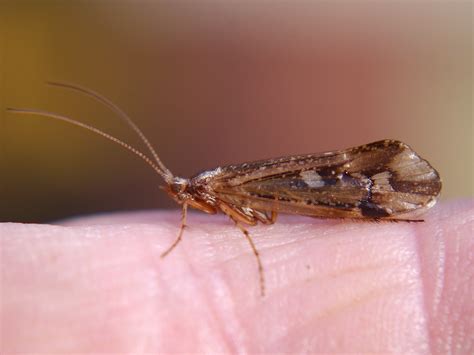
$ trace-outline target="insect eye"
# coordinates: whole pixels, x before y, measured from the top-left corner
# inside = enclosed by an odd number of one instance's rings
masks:
[[[177,194],[181,193],[185,191],[188,185],[188,181],[185,179],[179,178],[175,178],[175,179],[170,185],[171,192]]]
[[[170,188],[172,192],[176,194],[184,191],[184,186],[180,184],[176,183],[174,183],[170,185]]]

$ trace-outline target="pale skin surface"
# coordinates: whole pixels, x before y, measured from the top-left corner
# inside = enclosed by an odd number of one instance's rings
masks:
[[[261,298],[256,263],[249,245],[238,229],[224,217],[190,213],[183,240],[172,253],[162,260],[159,255],[174,240],[179,224],[179,211],[103,215],[70,221],[67,226],[6,224],[0,225],[2,279],[1,286],[1,352],[147,353],[170,352],[246,353],[257,352],[315,352],[474,353],[474,206],[473,199],[439,204],[425,215],[426,223],[358,223],[349,221],[323,220],[293,216],[280,216],[275,225],[248,228],[261,254],[265,272],[267,295]]]

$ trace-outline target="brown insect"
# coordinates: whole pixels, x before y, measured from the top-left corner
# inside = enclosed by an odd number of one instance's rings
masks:
[[[8,112],[43,116],[61,120],[94,132],[120,145],[140,157],[160,175],[166,183],[164,189],[182,208],[181,225],[176,239],[167,250],[162,253],[162,258],[170,253],[181,240],[186,224],[187,207],[191,207],[213,215],[219,211],[230,217],[243,233],[250,245],[257,260],[262,296],[265,291],[263,267],[257,249],[244,225],[273,224],[279,212],[324,218],[347,218],[364,220],[421,222],[416,217],[435,204],[440,193],[441,183],[438,173],[428,162],[420,157],[406,144],[393,140],[384,140],[344,150],[278,158],[221,167],[200,173],[189,179],[174,176],[161,161],[156,152],[143,133],[125,113],[108,99],[88,89],[75,85],[53,82],[48,85],[70,89],[90,96],[104,104],[116,113],[138,134],[151,153],[152,158],[111,135],[68,117],[40,110],[8,108]]]

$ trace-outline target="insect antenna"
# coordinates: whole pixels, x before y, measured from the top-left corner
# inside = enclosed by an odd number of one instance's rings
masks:
[[[79,85],[60,82],[49,81],[45,84],[52,86],[64,88],[72,90],[81,93],[94,99],[103,104],[107,107],[114,112],[132,128],[138,135],[143,142],[147,147],[151,153],[154,159],[165,175],[168,176],[168,180],[166,179],[164,180],[169,181],[173,176],[173,175],[160,160],[154,148],[144,134],[127,114],[115,104],[110,100],[98,93],[90,89],[83,87]]]
[[[7,108],[6,111],[17,114],[27,114],[51,118],[63,121],[80,127],[93,132],[118,144],[141,158],[150,166],[167,182],[173,177],[169,171],[170,170],[164,171],[158,166],[147,156],[143,153],[130,145],[122,141],[117,138],[106,133],[96,128],[83,123],[68,117],[54,113],[49,112],[40,110],[33,109],[15,108]]]

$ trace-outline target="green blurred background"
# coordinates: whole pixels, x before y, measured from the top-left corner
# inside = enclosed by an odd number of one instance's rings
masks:
[[[162,181],[142,161],[109,141],[78,128],[53,120],[7,114],[3,109],[8,106],[38,108],[66,114],[106,131],[138,147],[142,147],[135,135],[107,109],[88,98],[69,91],[44,86],[45,80],[59,80],[87,86],[107,96],[132,116],[154,144],[165,163],[175,174],[186,176],[220,165],[283,155],[339,149],[386,138],[396,138],[408,143],[439,170],[444,182],[443,199],[473,195],[472,34],[472,2],[389,1],[279,2],[42,1],[2,1],[0,7],[0,221],[43,222],[67,217],[109,211],[170,207],[174,204],[158,188]]]

